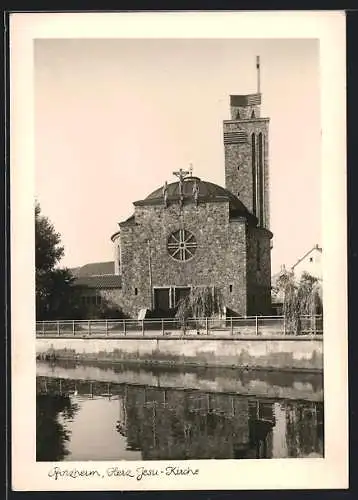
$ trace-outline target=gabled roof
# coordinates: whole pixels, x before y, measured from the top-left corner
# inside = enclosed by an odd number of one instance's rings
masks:
[[[87,276],[76,278],[73,285],[77,287],[89,288],[102,289],[117,288],[121,288],[121,276],[112,274],[113,275],[107,275]]]
[[[293,269],[308,256],[314,251],[318,251],[318,252],[322,253],[322,247],[318,247],[320,246],[317,244],[308,251],[299,259],[298,258],[297,262],[290,268]]]
[[[83,266],[71,269],[72,274],[76,277],[100,276],[105,275],[114,275],[114,261],[108,261],[106,262],[102,262],[90,263]]]
[[[105,262],[90,263],[78,268],[73,268],[71,271],[75,278],[73,282],[73,286],[87,288],[105,289],[112,288],[121,288],[121,276],[114,273],[114,261],[109,261]]]

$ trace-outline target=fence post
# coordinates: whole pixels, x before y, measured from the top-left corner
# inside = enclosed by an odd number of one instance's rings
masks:
[[[317,317],[315,313],[313,320],[313,325],[314,335],[316,335],[316,321]]]
[[[73,319],[72,324],[72,333],[74,337],[75,335],[75,322]]]
[[[286,318],[284,314],[283,319],[283,334],[286,335]]]
[[[258,336],[258,317],[256,314],[255,319],[255,326],[256,336]]]
[[[107,337],[108,335],[108,321],[106,318],[105,323],[105,333]]]
[[[230,327],[231,335],[233,335],[233,319],[231,315],[230,320]]]
[[[89,319],[88,321],[88,335],[90,335],[91,331],[91,323]]]
[[[142,334],[144,337],[144,319],[141,320],[142,324]]]
[[[206,316],[205,321],[206,335],[208,335],[208,316],[207,318]]]
[[[164,336],[164,319],[161,320],[162,335]]]
[[[45,335],[45,322],[43,319],[42,324],[42,334]]]
[[[123,332],[125,336],[126,334],[126,321],[124,318],[123,323]]]
[[[60,336],[60,324],[58,320],[57,323],[57,335]]]

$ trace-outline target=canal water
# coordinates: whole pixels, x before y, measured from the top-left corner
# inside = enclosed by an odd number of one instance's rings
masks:
[[[163,367],[147,367],[131,365],[78,364],[71,362],[59,362],[55,363],[37,362],[37,461],[136,460],[230,459],[324,457],[323,383],[321,374],[269,372],[222,369]]]

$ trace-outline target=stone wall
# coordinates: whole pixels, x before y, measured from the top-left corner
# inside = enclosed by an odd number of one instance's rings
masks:
[[[157,363],[185,365],[223,366],[288,370],[323,370],[323,338],[283,337],[262,338],[256,337],[216,339],[204,336],[200,338],[146,338],[136,339],[128,337],[117,339],[89,338],[36,338],[36,354],[53,353],[58,359],[94,360],[99,361]]]
[[[121,258],[120,253],[120,235],[119,232],[113,240],[114,260],[114,273],[116,274],[120,274],[120,262]]]
[[[137,206],[135,210],[136,225],[122,226],[121,231],[121,254],[123,310],[135,318],[141,308],[151,309],[154,305],[151,298],[150,281],[152,276],[152,287],[187,286],[215,286],[221,289],[229,307],[239,315],[246,315],[246,238],[245,219],[229,223],[229,202],[200,203],[197,207],[192,203],[184,206],[182,217],[177,203],[166,208],[159,206]],[[167,251],[167,242],[170,234],[180,228],[181,224],[195,236],[197,244],[196,252],[193,258],[184,262],[173,259]]]
[[[231,120],[236,120],[251,119],[252,117],[252,113],[254,113],[255,118],[260,118],[261,110],[261,106],[259,105],[243,105],[239,106],[235,105],[231,105],[230,108]]]
[[[122,289],[118,288],[112,288],[110,289],[99,289],[99,292],[103,298],[104,298],[108,305],[112,306],[116,306],[120,309],[123,310],[123,296]]]
[[[268,149],[268,129],[269,119],[262,119],[239,121],[224,121],[224,132],[243,131],[247,133],[247,142],[236,144],[225,144],[225,187],[241,200],[248,209],[253,213],[253,193],[252,162],[251,133],[257,134],[262,133],[264,137],[263,159],[264,161],[264,211],[265,227],[269,229],[269,172]],[[256,158],[258,155],[258,147],[256,147]]]
[[[271,237],[271,233],[261,228],[248,227],[247,232],[247,291],[248,315],[271,315],[271,252],[270,247]]]

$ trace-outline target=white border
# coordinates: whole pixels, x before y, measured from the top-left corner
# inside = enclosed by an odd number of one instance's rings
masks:
[[[156,13],[100,14],[14,14],[10,15],[11,149],[11,225],[12,377],[12,470],[13,488],[17,490],[93,490],[250,489],[348,488],[347,351],[346,182],[345,164],[346,148],[345,121],[345,16],[343,12],[291,12]],[[33,42],[35,38],[303,38],[315,38],[320,40],[322,133],[322,211],[324,263],[325,343],[325,442],[326,454],[324,459],[191,461],[190,466],[200,468],[200,474],[194,477],[166,478],[139,481],[124,479],[105,480],[101,479],[53,480],[47,476],[51,464],[35,462],[35,387],[34,224],[33,216],[34,190]],[[90,462],[81,466],[105,470],[110,464],[102,462]],[[306,193],[302,193],[303,202],[309,202]],[[149,467],[154,467],[160,463],[150,461]],[[137,463],[131,462],[130,467],[135,468]]]

